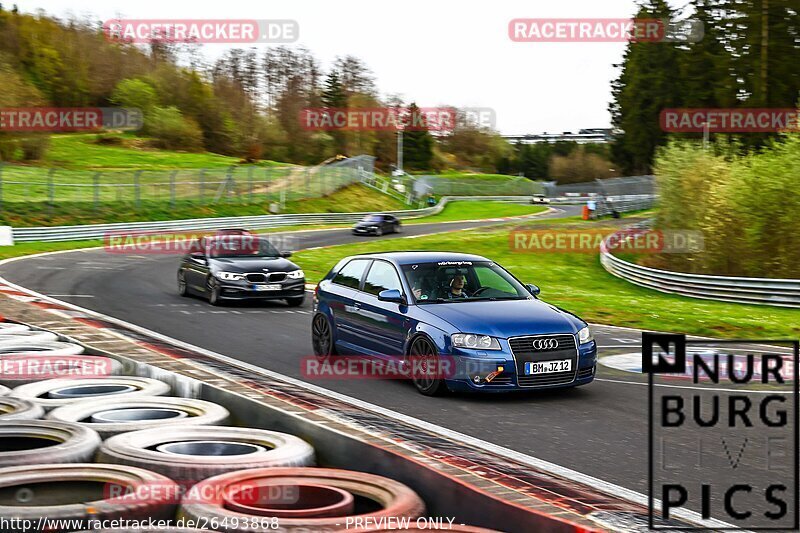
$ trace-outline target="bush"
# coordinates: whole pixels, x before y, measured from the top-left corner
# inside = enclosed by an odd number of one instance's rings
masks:
[[[659,259],[669,268],[690,272],[738,276],[800,278],[800,197],[793,192],[800,174],[800,136],[787,136],[756,154],[738,156],[707,151],[694,142],[674,143],[661,150],[656,157],[655,171],[661,197],[657,225],[660,229],[697,230],[703,232],[705,251],[695,254],[666,254]]]
[[[198,151],[202,150],[202,132],[198,124],[193,120],[184,117],[176,107],[156,107],[145,117],[147,130],[154,141],[154,145],[159,148],[175,150]]]
[[[36,135],[20,139],[19,143],[22,153],[22,159],[25,161],[37,161],[43,159],[43,158],[50,146],[50,138],[46,135]]]

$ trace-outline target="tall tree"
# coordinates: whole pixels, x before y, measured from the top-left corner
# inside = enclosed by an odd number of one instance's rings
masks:
[[[432,163],[434,141],[428,129],[424,124],[420,124],[417,117],[421,117],[421,113],[419,108],[413,101],[408,107],[407,112],[411,121],[417,121],[410,127],[406,128],[403,134],[403,141],[404,167],[416,170],[428,169]]]
[[[621,131],[613,150],[614,160],[628,173],[646,173],[650,171],[655,149],[666,142],[667,134],[660,128],[660,113],[662,109],[676,107],[681,101],[679,88],[677,82],[680,72],[678,50],[669,43],[631,41],[627,46],[619,78],[612,83],[613,102],[610,107],[613,125]],[[640,7],[636,19],[674,19],[674,13],[664,0],[646,0]]]

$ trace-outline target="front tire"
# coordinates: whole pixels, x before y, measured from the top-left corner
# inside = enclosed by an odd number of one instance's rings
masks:
[[[325,314],[319,313],[314,318],[312,322],[312,343],[314,354],[320,359],[324,360],[336,354],[335,346],[333,340],[333,335],[332,328],[328,319]]]
[[[212,279],[208,280],[207,286],[207,290],[208,300],[211,305],[216,306],[221,305],[221,301],[220,294],[221,290],[218,284]]]
[[[383,235],[383,229],[379,227],[379,228],[376,229],[375,234],[378,238],[379,237]]]
[[[447,390],[445,382],[437,377],[441,368],[439,356],[435,347],[431,341],[424,337],[419,337],[413,343],[411,347],[409,356],[415,359],[411,367],[431,371],[430,375],[418,375],[418,370],[413,370],[413,376],[412,380],[414,385],[421,394],[428,396],[438,396],[444,394]]]
[[[178,294],[181,296],[188,296],[188,289],[187,284],[185,278],[185,274],[182,272],[178,272]]]

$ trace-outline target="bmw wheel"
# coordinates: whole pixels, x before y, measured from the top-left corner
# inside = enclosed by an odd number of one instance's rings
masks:
[[[412,366],[412,381],[419,392],[427,396],[435,396],[443,394],[446,390],[446,385],[444,381],[438,377],[441,368],[440,361],[437,351],[433,344],[426,337],[419,337],[414,342],[411,347],[409,356],[413,359]]]
[[[383,229],[380,227],[378,227],[375,231],[375,235],[379,237],[383,235]]]
[[[312,324],[312,342],[314,354],[321,359],[325,359],[335,354],[335,347],[333,341],[332,329],[326,316],[319,312],[314,318]]]
[[[214,280],[213,278],[209,278],[209,280],[207,283],[207,290],[208,300],[210,304],[216,306],[221,304],[220,293],[221,290],[219,286]]]
[[[182,272],[178,272],[178,294],[181,296],[188,296],[187,284],[185,278],[185,274]]]

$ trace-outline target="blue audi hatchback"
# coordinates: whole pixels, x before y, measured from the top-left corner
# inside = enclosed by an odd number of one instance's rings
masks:
[[[347,257],[339,262],[317,286],[313,302],[312,341],[315,356],[329,361],[338,355],[352,355],[417,364],[420,360],[429,362],[426,368],[449,368],[453,371],[411,372],[410,377],[421,394],[434,395],[447,391],[490,391],[495,392],[579,386],[591,382],[595,376],[597,347],[587,324],[575,315],[538,299],[539,288],[534,285],[524,285],[501,266],[486,258],[471,254],[434,252],[391,252]]]

